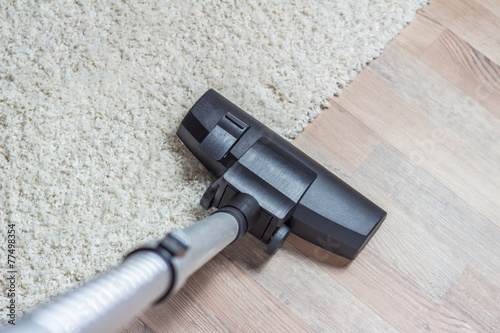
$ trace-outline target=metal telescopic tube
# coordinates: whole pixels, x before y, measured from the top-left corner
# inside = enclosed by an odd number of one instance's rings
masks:
[[[140,250],[127,257],[121,265],[90,283],[56,300],[45,307],[35,312],[17,325],[3,333],[70,333],[108,333],[116,330],[147,307],[163,297],[168,297],[182,287],[191,274],[197,270],[238,237],[240,225],[233,215],[222,212],[217,212],[185,229],[172,232],[177,237],[182,237],[189,245],[186,251],[180,256],[174,255],[168,259],[153,251],[147,250]]]
[[[179,257],[173,256],[172,263],[175,273],[175,277],[173,291],[174,292],[181,288],[189,277],[223,249],[237,238],[240,226],[237,220],[233,215],[223,212],[217,212],[203,220],[196,223],[188,228],[178,231],[186,234],[190,240],[190,247],[183,256]]]

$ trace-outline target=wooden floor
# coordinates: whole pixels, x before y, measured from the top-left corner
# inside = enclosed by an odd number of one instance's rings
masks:
[[[370,64],[295,141],[296,145],[389,212],[388,218],[363,252],[352,262],[315,247],[293,235],[272,259],[264,254],[262,244],[248,235],[225,250],[198,272],[176,296],[148,310],[124,328],[123,332],[374,332],[463,331],[500,332],[500,0],[435,0],[386,48],[381,57]]]

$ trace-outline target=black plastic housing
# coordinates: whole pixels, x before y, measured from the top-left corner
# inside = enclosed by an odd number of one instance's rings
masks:
[[[176,134],[190,150],[217,179],[207,191],[202,201],[206,209],[211,206],[221,207],[239,192],[250,194],[257,200],[261,208],[261,217],[248,231],[267,244],[277,230],[285,224],[290,228],[291,232],[325,249],[350,259],[355,258],[378,228],[386,216],[386,212],[352,188],[333,174],[241,109],[213,90],[208,90],[197,102],[186,115]]]

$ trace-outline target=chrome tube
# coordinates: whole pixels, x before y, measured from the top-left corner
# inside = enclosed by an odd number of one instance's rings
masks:
[[[112,333],[160,298],[169,296],[179,289],[192,274],[237,238],[240,226],[234,215],[223,212],[217,212],[212,215],[183,230],[175,230],[166,238],[134,252],[125,259],[121,265],[86,285],[59,298],[25,318],[17,325],[1,332],[6,333]],[[162,244],[168,237],[180,240],[185,247],[181,253],[167,252],[167,256],[160,254],[166,250]],[[155,251],[155,248],[163,250]]]

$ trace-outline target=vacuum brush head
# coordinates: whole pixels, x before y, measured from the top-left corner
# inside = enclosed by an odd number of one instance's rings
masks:
[[[208,90],[196,103],[184,118],[177,132],[179,138],[211,173],[217,178],[204,194],[201,203],[207,210],[210,206],[222,207],[238,193],[246,193],[256,199],[261,209],[259,219],[249,227],[249,232],[269,246],[267,252],[272,254],[278,249],[290,232],[329,251],[353,260],[364,247],[386,217],[386,212],[302,152],[214,90]]]

